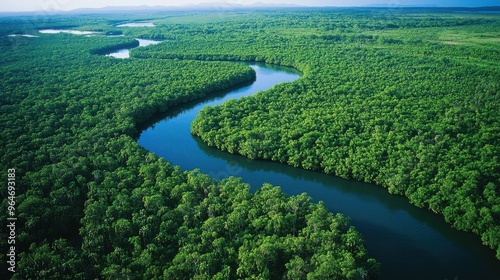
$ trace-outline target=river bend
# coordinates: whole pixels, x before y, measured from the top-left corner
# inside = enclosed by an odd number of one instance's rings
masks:
[[[267,182],[280,187],[287,195],[296,195],[306,191],[316,201],[322,200],[331,212],[339,212],[351,218],[351,222],[363,235],[369,255],[381,263],[383,279],[499,279],[500,266],[494,255],[493,251],[482,245],[479,236],[452,229],[439,215],[410,205],[405,197],[391,195],[383,188],[375,185],[345,180],[326,174],[304,170],[273,162],[249,159],[217,150],[206,145],[190,133],[190,125],[202,107],[218,105],[229,99],[252,95],[261,90],[267,89],[278,83],[294,81],[301,76],[294,69],[263,64],[251,64],[257,75],[256,81],[252,84],[190,103],[172,110],[163,119],[143,131],[138,140],[141,146],[185,170],[191,170],[197,168],[217,179],[233,176],[240,177],[254,189]]]

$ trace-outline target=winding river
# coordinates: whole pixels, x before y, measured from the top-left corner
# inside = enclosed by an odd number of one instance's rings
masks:
[[[254,189],[266,182],[279,186],[290,196],[306,192],[316,201],[322,200],[331,212],[340,212],[351,218],[351,223],[363,234],[369,254],[382,263],[382,274],[384,279],[499,279],[500,265],[494,256],[494,252],[482,245],[478,236],[452,229],[441,217],[430,212],[410,205],[404,197],[391,195],[384,189],[375,185],[345,180],[329,175],[295,168],[281,164],[267,161],[251,160],[208,147],[190,134],[190,125],[202,107],[220,104],[228,99],[251,95],[281,82],[290,82],[300,77],[299,73],[289,68],[260,64],[250,64],[257,74],[257,80],[252,84],[187,104],[172,111],[161,120],[143,131],[138,141],[139,144],[185,170],[199,169],[215,178],[221,179],[230,176],[239,176]]]

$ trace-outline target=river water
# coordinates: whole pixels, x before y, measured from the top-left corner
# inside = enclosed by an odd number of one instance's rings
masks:
[[[161,121],[153,120],[151,126],[143,131],[138,140],[139,144],[175,165],[179,165],[184,170],[191,170],[197,168],[215,178],[221,179],[230,176],[239,176],[254,190],[266,182],[278,186],[290,196],[306,192],[316,201],[322,200],[331,212],[339,212],[351,218],[351,223],[362,233],[370,256],[376,258],[382,265],[382,279],[500,279],[500,263],[494,256],[494,252],[483,245],[478,236],[452,229],[439,215],[410,205],[405,197],[390,195],[384,188],[374,185],[346,180],[321,173],[304,170],[273,162],[247,159],[208,147],[201,141],[190,134],[190,125],[202,107],[220,104],[228,99],[251,95],[258,91],[267,89],[278,83],[294,81],[301,76],[293,69],[262,64],[250,65],[257,73],[256,81],[250,85],[213,95],[203,100],[189,103],[170,111]]]
[[[114,51],[105,55],[108,56],[122,59],[126,58],[129,58],[130,56],[130,49],[126,48],[124,49],[122,49]],[[136,39],[139,43],[139,47],[143,47],[147,46],[161,43],[163,41],[158,41],[143,39],[136,38],[135,41]]]

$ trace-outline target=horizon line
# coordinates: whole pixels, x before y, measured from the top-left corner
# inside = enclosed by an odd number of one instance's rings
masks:
[[[277,4],[255,3],[251,4],[223,3],[225,5],[219,8],[223,9],[230,9],[239,8],[243,9],[256,8],[401,8],[405,9],[418,8],[442,8],[446,9],[451,8],[469,9],[492,8],[498,8],[500,12],[500,5],[472,6],[442,6],[430,4],[426,5],[402,5],[380,4],[363,5],[353,6],[337,6],[333,5],[317,6],[290,4]],[[93,7],[85,7],[68,10],[62,10],[58,9],[46,10],[42,9],[38,10],[24,10],[0,11],[0,13],[31,13],[35,12],[58,13],[67,13],[76,12],[84,10],[107,10],[112,11],[113,8],[122,9],[126,8],[130,11],[134,11],[134,8],[140,9],[167,8],[181,10],[186,10],[195,8],[197,10],[207,10],[211,4],[217,4],[221,2],[209,2],[205,3],[177,6],[171,5],[131,5],[115,6]],[[121,10],[114,10],[119,12]]]

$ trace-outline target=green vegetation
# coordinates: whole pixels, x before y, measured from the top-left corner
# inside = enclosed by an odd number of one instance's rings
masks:
[[[113,15],[35,18],[0,18],[1,170],[16,168],[16,193],[18,273],[13,277],[37,279],[56,278],[229,279],[233,278],[350,279],[377,278],[378,265],[368,257],[361,238],[342,215],[331,215],[322,204],[312,204],[306,194],[288,198],[277,188],[266,185],[252,194],[245,183],[234,177],[218,182],[194,170],[185,172],[141,148],[135,141],[138,126],[159,112],[166,112],[174,106],[253,79],[255,74],[247,67],[217,60],[260,61],[296,67],[305,74],[296,82],[274,86],[271,90],[204,110],[192,125],[192,131],[210,145],[255,159],[266,159],[381,185],[391,193],[404,195],[414,204],[441,214],[453,227],[475,233],[500,256],[500,40],[500,16],[438,10],[332,9],[289,9],[281,11],[190,12],[135,16]],[[138,45],[134,37],[169,40],[162,44],[131,50],[132,59],[120,60],[97,55],[116,49]],[[69,28],[125,35],[120,37],[37,34],[37,28]],[[157,27],[116,28],[117,24],[130,20],[153,21]],[[7,37],[11,34],[34,34],[37,38]],[[2,199],[1,209],[7,209],[8,199]],[[8,213],[1,211],[0,219],[5,221]],[[7,197],[7,188],[2,188],[1,197]],[[5,267],[5,253],[0,260]]]
[[[385,10],[359,10],[350,11],[322,10],[288,12],[279,16],[272,12],[234,19],[230,24],[202,25],[191,34],[191,41],[211,43],[199,44],[179,40],[168,46],[158,46],[149,52],[135,51],[137,56],[180,58],[257,60],[294,66],[304,72],[303,78],[296,82],[277,86],[268,91],[212,108],[205,108],[192,125],[192,132],[211,146],[254,159],[267,159],[307,169],[321,171],[346,178],[375,183],[388,189],[390,193],[404,195],[414,204],[440,214],[457,229],[473,232],[481,236],[484,243],[500,253],[500,21],[499,15],[481,15],[412,10],[389,13]]]
[[[115,23],[123,20],[115,14],[106,19],[96,16],[82,16],[75,19],[57,16],[45,19],[21,18],[0,18],[0,51],[1,148],[0,167],[5,172],[10,168],[16,169],[16,243],[17,261],[15,279],[223,279],[246,278],[273,279],[373,279],[378,277],[378,264],[367,256],[361,237],[341,215],[331,215],[322,204],[312,204],[306,194],[288,198],[277,188],[266,185],[252,194],[246,184],[235,178],[216,181],[196,171],[183,171],[141,148],[134,139],[138,134],[136,127],[158,112],[164,112],[177,105],[253,79],[255,74],[250,68],[227,62],[209,62],[173,59],[132,59],[122,60],[96,55],[106,51],[136,44],[132,37],[186,39],[201,28],[196,24],[179,26],[166,23],[156,29],[138,28],[123,28],[124,37],[82,36],[63,34],[37,34],[36,28],[73,28],[116,33]],[[147,57],[153,47],[134,50],[136,57]],[[7,209],[7,188],[1,188],[2,209]],[[39,38],[8,37],[9,34],[36,34]],[[6,270],[6,255],[1,253],[2,275]],[[150,54],[156,57],[168,43]],[[0,219],[6,222],[7,212],[1,211]],[[7,243],[2,243],[2,252],[7,252]]]

